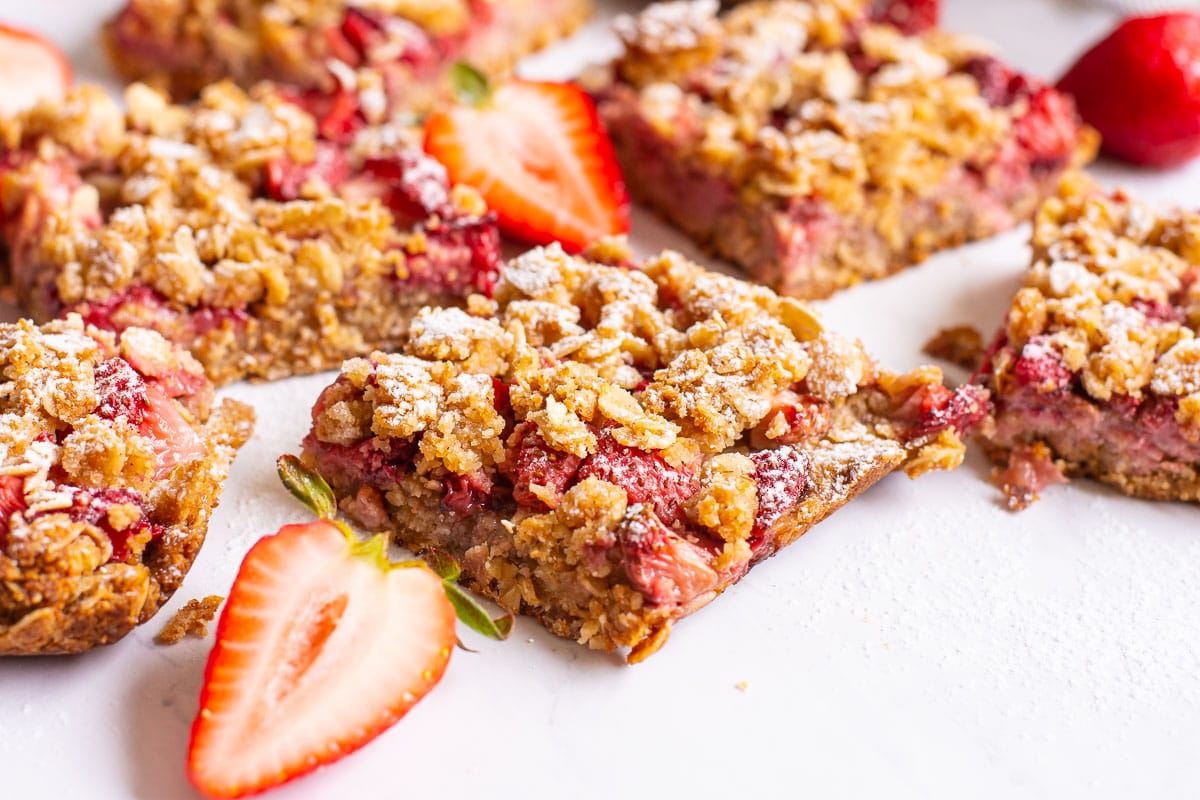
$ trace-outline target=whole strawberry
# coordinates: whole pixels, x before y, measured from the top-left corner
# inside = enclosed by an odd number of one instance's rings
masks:
[[[1073,95],[1082,118],[1101,132],[1104,152],[1136,164],[1165,167],[1183,163],[1200,153],[1200,14],[1181,12],[1125,19],[1110,35],[1087,51],[1059,81],[1058,88]]]

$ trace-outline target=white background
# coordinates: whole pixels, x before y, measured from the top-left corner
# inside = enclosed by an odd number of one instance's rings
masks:
[[[456,653],[441,685],[381,739],[327,770],[272,793],[276,798],[572,797],[661,796],[964,798],[1200,797],[1200,514],[1195,507],[1134,501],[1084,481],[1054,489],[1029,511],[1013,515],[1000,507],[982,458],[973,452],[962,469],[913,481],[894,475],[753,573],[747,580],[675,629],[667,648],[637,668],[557,638],[525,619],[505,644],[464,635],[479,654]],[[161,616],[117,645],[81,657],[0,660],[0,798],[192,798],[184,776],[186,742],[210,642],[190,640],[168,649],[150,643],[153,635],[185,599],[227,591],[242,555],[256,538],[306,514],[278,485],[272,464],[279,452],[294,451],[307,429],[311,404],[329,375],[225,390],[259,409],[258,432],[239,456],[205,547],[185,584]],[[1024,230],[944,254],[891,280],[852,290],[821,306],[833,327],[860,337],[886,363],[901,369],[921,363],[920,344],[941,326],[969,322],[989,332],[998,325],[1027,259]],[[1054,0],[946,0],[945,25],[995,40],[1004,58],[1039,75],[1056,77],[1086,43],[1108,29],[1109,14]],[[66,48],[81,79],[113,80],[95,41],[99,22],[118,8],[118,0],[0,0],[0,19],[41,29]],[[564,77],[614,51],[606,24],[611,8],[583,33],[524,65],[530,75]],[[1097,175],[1160,201],[1200,205],[1200,166],[1157,175],[1101,163]],[[666,245],[695,252],[646,213],[637,213],[632,238],[642,251]]]

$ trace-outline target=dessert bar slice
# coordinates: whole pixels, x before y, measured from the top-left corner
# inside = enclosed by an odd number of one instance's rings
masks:
[[[640,660],[663,644],[673,622],[704,605],[762,561],[889,472],[954,467],[963,458],[962,431],[987,412],[986,393],[976,385],[950,392],[935,367],[901,375],[878,369],[858,344],[826,331],[804,305],[759,287],[707,271],[669,251],[635,268],[628,252],[610,241],[591,254],[616,266],[568,256],[557,246],[530,251],[504,267],[494,301],[476,298],[467,309],[424,309],[414,321],[402,352],[351,360],[318,400],[304,450],[306,460],[330,480],[344,510],[369,529],[390,528],[398,541],[420,553],[442,550],[461,562],[465,583],[507,609],[536,616],[553,632],[599,648],[631,647],[630,661]]]
[[[878,278],[921,260],[936,250],[1000,232],[1029,216],[1066,167],[1089,159],[1095,148],[1095,134],[1081,125],[1069,99],[1038,80],[1015,73],[972,40],[933,29],[916,36],[866,18],[865,3],[827,0],[742,3],[718,17],[716,0],[655,4],[636,16],[620,18],[615,29],[626,47],[623,55],[588,78],[634,194],[716,253],[740,264],[755,278],[790,296],[820,297],[863,280]]]
[[[590,0],[215,0],[131,0],[105,29],[110,54],[119,71],[128,79],[148,81],[185,100],[219,79],[230,78],[247,87],[265,78],[325,94],[359,95],[374,109],[416,112],[426,110],[445,87],[450,64],[466,59],[489,75],[507,70],[521,57],[575,29],[590,14]]]
[[[63,104],[45,104],[0,124],[0,234],[6,246],[12,280],[24,310],[40,321],[78,311],[89,324],[116,331],[132,326],[152,328],[193,352],[217,384],[245,377],[270,379],[336,367],[346,358],[393,345],[416,309],[425,304],[461,303],[470,292],[490,292],[499,264],[499,235],[491,215],[473,189],[449,186],[444,169],[411,143],[407,129],[391,125],[365,126],[360,115],[321,110],[267,83],[247,93],[228,82],[210,86],[193,105],[171,105],[147,87],[135,84],[126,91],[127,113],[93,86],[79,89]]]
[[[206,535],[208,522],[237,448],[248,439],[254,422],[251,408],[230,399],[214,404],[212,387],[196,360],[152,331],[130,328],[119,336],[87,326],[75,315],[39,328],[28,321],[0,325],[0,587],[0,655],[74,653],[116,641],[155,614],[182,582]]]
[[[1093,476],[1132,496],[1200,502],[1200,267],[1200,212],[1155,210],[1120,193],[1106,195],[1082,176],[1065,179],[1059,195],[1046,201],[1034,221],[1032,266],[981,369],[981,381],[990,387],[995,401],[994,425],[986,438],[987,449],[1002,468],[997,477],[1015,509],[1029,504],[1044,486],[1064,480],[1064,474]]]

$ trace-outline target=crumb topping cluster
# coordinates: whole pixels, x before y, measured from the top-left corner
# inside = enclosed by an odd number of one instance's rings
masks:
[[[1007,371],[1009,358],[1048,356],[1079,377],[1081,389],[1096,400],[1109,401],[1124,397],[1140,399],[1153,395],[1178,399],[1176,418],[1181,424],[1200,425],[1200,266],[1200,214],[1180,210],[1160,211],[1123,196],[1102,194],[1083,177],[1065,182],[1059,196],[1048,200],[1036,218],[1033,237],[1034,262],[1009,312],[1006,329],[1011,355],[1002,352],[995,368],[997,375]]]
[[[644,271],[595,265],[553,246],[527,252],[504,267],[494,303],[477,298],[469,313],[459,309],[423,309],[415,320],[403,355],[376,355],[347,363],[342,372],[373,406],[371,418],[347,413],[354,427],[338,437],[348,441],[365,437],[408,438],[421,431],[423,456],[461,474],[498,461],[503,450],[496,433],[504,429],[491,376],[503,382],[515,420],[531,420],[554,447],[581,457],[596,451],[597,439],[591,428],[600,427],[622,445],[660,452],[675,465],[727,449],[768,414],[774,396],[813,375],[809,390],[826,402],[840,401],[874,378],[874,366],[859,346],[824,330],[802,303],[703,269],[668,251],[644,264]],[[468,406],[482,427],[478,436],[463,435]],[[437,432],[457,433],[444,439]]]
[[[830,441],[847,445],[858,440],[905,439],[892,414],[902,400],[941,381],[937,369],[901,376],[879,372],[859,344],[826,331],[803,303],[706,270],[669,251],[648,260],[637,270],[594,263],[551,246],[524,253],[503,268],[494,301],[475,296],[467,309],[423,309],[414,320],[404,352],[348,361],[314,414],[314,434],[319,441],[349,447],[371,440],[373,453],[389,453],[414,441],[413,466],[417,475],[462,477],[489,488],[497,471],[516,480],[515,498],[524,507],[515,529],[545,541],[568,541],[589,497],[605,497],[610,488],[660,484],[661,492],[641,498],[635,488],[621,504],[605,506],[621,520],[626,504],[651,503],[667,524],[685,517],[724,546],[716,571],[750,559],[749,539],[793,506],[807,487],[785,483],[806,478],[808,457],[799,449]],[[957,463],[963,448],[956,432],[943,426],[912,446],[914,471]],[[628,264],[630,254],[607,242],[590,255]],[[784,493],[790,502],[763,509],[760,487]],[[773,448],[777,461],[752,459],[753,448]]]
[[[979,41],[936,31],[913,38],[889,26],[866,22],[861,0],[746,2],[718,17],[716,0],[656,4],[635,17],[622,17],[615,28],[627,51],[614,65],[617,78],[637,90],[642,113],[661,135],[681,148],[683,157],[729,177],[749,201],[819,195],[841,213],[860,212],[866,187],[878,187],[884,198],[926,194],[940,185],[949,171],[965,163],[985,165],[1011,137],[1013,121],[1025,112],[1027,104],[993,105],[982,96],[979,82],[962,68],[986,53]],[[892,202],[889,213],[900,214],[899,202]]]

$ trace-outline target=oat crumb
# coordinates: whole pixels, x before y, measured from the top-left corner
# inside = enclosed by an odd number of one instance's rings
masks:
[[[162,629],[156,638],[156,643],[164,645],[174,645],[187,636],[202,638],[207,635],[207,623],[211,622],[225,597],[218,595],[210,595],[201,600],[191,598]]]
[[[974,370],[979,364],[984,349],[982,333],[970,325],[960,325],[942,329],[923,345],[923,352],[928,355],[957,365],[969,370]]]

